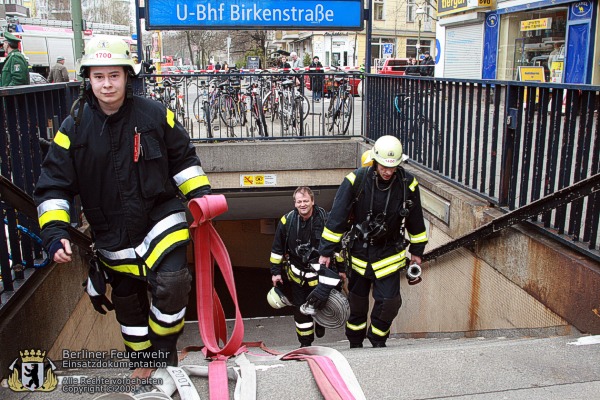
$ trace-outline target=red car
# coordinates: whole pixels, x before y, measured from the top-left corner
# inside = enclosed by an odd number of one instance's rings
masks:
[[[327,94],[330,88],[334,81],[333,77],[341,77],[345,76],[350,79],[351,93],[352,95],[357,96],[359,95],[358,87],[361,81],[359,71],[349,71],[346,73],[322,74],[319,75],[324,79],[323,94]],[[305,87],[309,90],[311,90],[311,78],[315,76],[315,74],[309,75],[308,74],[304,76]]]

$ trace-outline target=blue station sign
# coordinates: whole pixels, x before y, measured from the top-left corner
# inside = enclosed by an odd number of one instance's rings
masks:
[[[363,29],[363,0],[208,0],[146,0],[146,28],[162,30],[201,29],[288,29],[323,30],[354,30],[359,31]]]

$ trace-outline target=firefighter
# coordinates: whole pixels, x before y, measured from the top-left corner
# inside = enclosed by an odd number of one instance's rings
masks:
[[[303,186],[295,190],[293,196],[295,209],[282,216],[277,227],[270,257],[272,281],[274,287],[285,284],[283,275],[291,287],[291,303],[294,307],[294,320],[296,327],[297,337],[301,347],[310,346],[314,340],[315,335],[320,338],[325,334],[325,328],[313,322],[312,316],[303,313],[300,309],[319,282],[319,273],[309,265],[317,262],[319,255],[317,251],[327,216],[326,210],[314,204],[314,194],[310,188]]]
[[[6,56],[2,69],[1,86],[5,87],[9,86],[28,85],[30,84],[30,80],[28,68],[28,63],[25,57],[18,48],[19,44],[21,40],[9,32],[4,32],[3,45]]]
[[[95,309],[102,314],[114,307],[132,367],[143,369],[134,373],[134,377],[142,376],[155,366],[177,365],[177,340],[182,331],[192,278],[186,261],[186,246],[191,240],[182,199],[198,198],[211,192],[210,185],[186,131],[172,112],[160,103],[132,94],[132,79],[138,67],[131,58],[128,46],[121,38],[93,38],[88,42],[81,63],[82,88],[83,94],[74,105],[72,113],[62,122],[42,166],[42,171],[34,193],[44,245],[54,262],[63,263],[72,261],[72,251],[68,232],[73,196],[79,195],[85,216],[90,225],[96,256],[92,260],[86,290]],[[112,304],[105,296],[105,282],[112,286]],[[151,303],[147,298],[150,287]]]
[[[407,265],[407,246],[410,245],[410,263],[420,265],[427,239],[417,180],[399,165],[408,157],[403,155],[401,142],[393,136],[383,136],[377,140],[370,152],[371,166],[364,166],[347,175],[337,192],[328,221],[323,232],[319,249],[321,264],[329,265],[330,259],[346,231],[351,230],[347,250],[350,255],[349,300],[351,312],[345,330],[351,348],[362,348],[365,335],[374,347],[385,347],[390,333],[390,327],[401,306],[400,283],[400,273]],[[372,286],[374,303],[370,324],[366,324],[369,308],[369,292]],[[405,240],[405,229],[409,235]],[[363,165],[370,161],[363,159]]]

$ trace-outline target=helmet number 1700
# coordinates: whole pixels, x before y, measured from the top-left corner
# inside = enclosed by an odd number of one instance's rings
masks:
[[[112,54],[109,52],[98,52],[95,54],[96,58],[112,58]]]

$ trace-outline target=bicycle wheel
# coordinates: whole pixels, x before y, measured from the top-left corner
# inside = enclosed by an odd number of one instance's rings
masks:
[[[208,138],[213,138],[212,128],[211,107],[209,102],[204,100],[203,105],[204,122],[206,129]]]
[[[201,97],[197,97],[194,101],[192,108],[195,120],[199,123],[202,123],[205,116],[204,109],[204,102]]]
[[[310,103],[308,99],[305,95],[299,95],[298,98],[301,99],[301,104],[303,112],[303,119],[307,119],[309,117],[310,109]]]
[[[223,94],[219,99],[219,114],[221,119],[226,126],[231,128],[235,126],[239,123],[238,119],[239,117],[236,111],[236,107],[234,99],[230,94]]]
[[[304,136],[305,134],[303,127],[304,116],[303,107],[303,101],[301,97],[296,97],[294,104],[292,116],[293,116],[293,129],[294,133],[300,136]]]
[[[341,134],[346,134],[348,130],[352,118],[353,106],[353,100],[348,93],[341,102],[339,113],[340,128],[341,132],[337,132]]]
[[[255,109],[257,117],[257,123],[260,137],[261,136],[267,137],[268,133],[265,115],[264,115],[262,102],[260,97],[256,97],[255,102]]]

